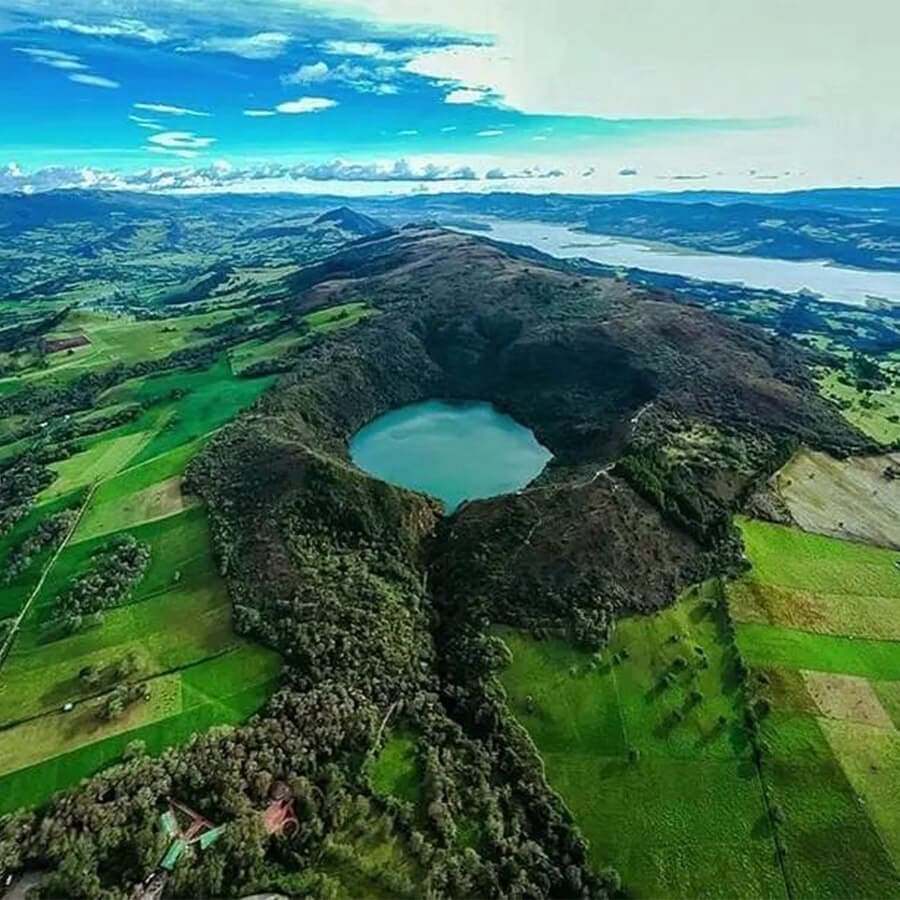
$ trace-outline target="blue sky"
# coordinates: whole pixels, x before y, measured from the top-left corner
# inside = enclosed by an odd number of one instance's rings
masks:
[[[811,184],[896,182],[896,103],[877,86],[892,83],[884,27],[896,24],[895,4],[862,0],[850,12],[835,0],[804,4],[763,0],[754,11],[724,14],[706,0],[683,0],[670,22],[662,4],[646,4],[644,13],[621,1],[573,0],[556,5],[532,0],[333,0],[258,0],[252,3],[169,0],[147,3],[71,0],[0,0],[0,165],[0,186],[23,185],[36,171],[57,166],[57,180],[90,168],[89,180],[133,179],[150,168],[208,173],[177,186],[223,181],[269,187],[283,183],[303,190],[334,181],[368,188],[449,186],[571,190],[662,189],[696,179],[705,187],[804,186]]]

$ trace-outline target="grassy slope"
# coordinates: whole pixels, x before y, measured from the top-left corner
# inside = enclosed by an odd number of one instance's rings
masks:
[[[224,357],[213,368],[133,380],[114,389],[106,399],[107,410],[120,403],[141,403],[147,408],[135,421],[83,440],[84,451],[58,465],[59,477],[27,519],[0,543],[3,555],[46,515],[81,501],[83,487],[97,481],[96,492],[75,536],[54,565],[4,666],[0,690],[0,811],[37,803],[118,757],[127,742],[140,737],[154,753],[216,723],[236,723],[260,707],[271,691],[281,663],[274,653],[239,639],[232,630],[230,605],[212,557],[205,511],[198,507],[184,509],[176,479],[209,435],[257,397],[272,379],[235,379]],[[114,534],[126,530],[151,547],[151,563],[129,604],[107,612],[100,628],[52,641],[43,626],[51,618],[55,596],[90,566],[91,554]],[[112,669],[128,654],[133,654],[138,668],[132,677],[150,681],[150,700],[139,702],[115,723],[101,723],[96,712],[112,682]],[[38,556],[28,571],[0,593],[0,611],[15,612],[37,579],[50,551]],[[101,670],[102,682],[91,689],[77,675],[86,664]],[[60,707],[71,700],[78,704],[72,713],[60,713]]]
[[[303,334],[293,329],[289,329],[266,341],[252,339],[234,347],[228,354],[234,372],[239,372],[256,363],[281,356],[301,345],[314,333],[326,333],[353,325],[376,312],[361,301],[334,306],[308,314],[301,320],[311,329]]]
[[[260,708],[271,693],[277,681],[281,663],[277,655],[256,645],[242,645],[224,656],[201,663],[180,673],[181,712],[131,730],[110,736],[72,751],[55,755],[44,761],[0,778],[0,815],[21,806],[42,804],[57,791],[70,786],[106,765],[117,761],[128,744],[136,739],[145,743],[147,752],[157,755],[170,746],[185,742],[194,734],[218,724],[238,724]]]
[[[843,384],[839,379],[841,372],[834,370],[824,370],[819,379],[820,389],[824,395],[841,402],[843,415],[863,432],[883,443],[891,443],[900,439],[900,421],[895,420],[900,413],[900,388],[895,385],[882,390],[874,391],[867,395],[851,385]]]
[[[537,642],[517,632],[502,632],[514,659],[502,678],[514,714],[530,734],[545,763],[548,781],[562,796],[591,845],[592,858],[596,866],[616,865],[629,889],[641,896],[680,897],[723,895],[771,897],[783,895],[784,887],[778,870],[759,782],[740,726],[740,701],[733,661],[723,637],[719,614],[707,610],[700,595],[695,593],[658,615],[621,621],[615,640],[599,666],[590,655],[558,641]],[[660,679],[680,656],[689,663],[672,685],[661,689]],[[616,664],[611,656],[625,647],[630,655]],[[703,668],[695,647],[702,647],[709,666]],[[705,697],[693,704],[689,694],[698,688]],[[639,761],[629,761],[628,749],[639,751]],[[671,716],[676,709],[685,717],[677,724]]]
[[[806,688],[801,670],[814,670],[879,679],[872,685],[888,716],[898,714],[891,704],[900,676],[900,648],[895,640],[860,640],[858,632],[871,633],[876,619],[881,633],[897,634],[900,611],[900,574],[892,567],[895,554],[863,545],[835,540],[758,522],[741,521],[753,570],[730,588],[733,610],[738,618],[749,609],[746,580],[752,579],[754,591],[778,597],[763,606],[771,625],[757,620],[738,624],[738,643],[748,665],[767,669],[761,692],[771,701],[773,712],[763,720],[763,737],[767,751],[763,775],[785,817],[781,830],[787,849],[787,869],[794,897],[886,897],[898,894],[896,827],[900,813],[900,796],[885,787],[900,780],[896,731],[835,718],[839,705],[823,712]]]

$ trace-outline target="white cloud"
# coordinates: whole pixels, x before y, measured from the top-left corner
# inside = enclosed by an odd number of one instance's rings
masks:
[[[322,51],[328,54],[344,56],[377,57],[384,54],[385,50],[382,44],[375,42],[363,41],[329,40],[321,45]]]
[[[458,88],[445,95],[444,102],[450,104],[470,104],[479,102],[485,100],[489,96],[488,92],[480,89]]]
[[[396,132],[400,136],[414,136],[419,134],[418,130],[414,129],[406,129]]]
[[[345,59],[335,66],[331,66],[323,61],[304,65],[293,72],[282,76],[281,80],[284,85],[333,82],[346,85],[361,93],[373,93],[383,95],[397,94],[400,90],[392,81],[399,72],[394,66],[381,64],[372,66],[360,65]]]
[[[337,106],[337,102],[331,99],[319,97],[301,97],[296,100],[283,102],[274,107],[278,112],[286,114],[293,114],[316,113]]]
[[[336,159],[325,162],[292,164],[270,163],[241,167],[220,159],[201,168],[154,168],[133,172],[65,167],[51,167],[31,172],[24,171],[14,163],[0,167],[0,192],[31,190],[37,191],[90,187],[113,190],[179,191],[298,189],[321,192],[323,184],[373,186],[364,190],[379,192],[384,185],[402,185],[408,190],[423,184],[470,190],[473,185],[497,180],[526,182],[561,177],[561,170],[533,167],[513,169],[495,167],[482,172],[473,165],[462,162],[411,161],[402,158],[391,161],[358,162]],[[199,148],[190,142],[200,140],[190,133],[175,132],[164,139],[162,135],[152,135],[147,150],[183,159],[195,159]]]
[[[123,37],[155,44],[161,43],[167,40],[167,34],[160,29],[151,27],[139,20],[131,19],[117,19],[105,24],[78,23],[64,18],[59,18],[43,22],[44,27],[90,36],[103,37]]]
[[[449,126],[445,126],[440,129],[441,132],[447,133],[456,131],[458,128],[458,126],[453,125]]]
[[[161,131],[165,130],[164,127],[155,121],[147,118],[131,114],[128,118],[135,124],[143,128],[156,131]]]
[[[326,80],[329,75],[329,67],[327,63],[323,61],[319,61],[315,63],[302,65],[295,71],[281,77],[282,83],[287,84],[302,84]]]
[[[243,115],[248,117],[255,118],[269,117],[277,115],[276,110],[266,109],[259,109],[255,108],[253,109],[247,109],[243,110]]]
[[[187,150],[194,150],[206,148],[215,143],[216,139],[212,137],[204,137],[198,136],[192,132],[178,131],[165,131],[148,137],[148,143],[168,149]]]
[[[265,60],[279,57],[284,53],[291,39],[290,35],[283,32],[272,31],[262,32],[244,37],[215,37],[207,38],[185,47],[179,49],[185,52],[205,52],[226,53],[253,60]]]
[[[76,73],[68,76],[70,81],[89,86],[111,89],[120,87],[120,83],[105,77],[92,74]]]
[[[89,67],[81,62],[79,57],[69,53],[49,49],[17,47],[13,51],[28,55],[35,62],[65,71],[82,71]]]
[[[135,109],[163,114],[179,116],[209,117],[211,114],[207,112],[175,105],[156,103],[141,102],[132,104]]]
[[[481,137],[493,137],[501,135],[505,132],[499,129],[485,129],[480,131],[476,132],[476,136]]]

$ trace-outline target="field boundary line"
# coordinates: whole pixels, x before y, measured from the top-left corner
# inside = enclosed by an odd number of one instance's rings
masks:
[[[69,542],[82,519],[97,487],[96,481],[90,487],[74,521],[64,538],[45,567],[37,583],[17,616],[11,629],[0,650],[0,666],[1,668],[17,634],[35,599],[42,589],[50,572],[56,563],[63,550],[68,546]]]
[[[759,785],[763,807],[769,824],[775,855],[783,881],[787,900],[794,900],[794,893],[789,873],[788,863],[779,824],[776,818],[769,793],[769,787],[765,777],[762,756],[759,752],[759,744],[751,738],[751,757]],[[725,580],[720,576],[715,579],[718,604],[725,621],[726,629],[731,631],[725,645],[737,661],[747,669],[746,662],[738,644],[736,624],[731,613]],[[739,688],[742,707],[745,713],[750,710],[749,699],[745,683],[740,683]]]
[[[187,497],[195,498],[181,509],[173,512],[140,520],[139,522],[111,530],[80,537],[72,542],[73,546],[87,541],[107,537],[123,531],[127,531],[174,517],[200,506],[204,505],[204,501],[198,495],[186,495]],[[173,477],[183,477],[180,474]],[[197,558],[193,556],[190,561]]]
[[[179,674],[208,662],[216,660],[241,649],[241,643],[230,646],[202,658],[149,675],[128,683],[135,684],[144,684],[163,677]],[[20,719],[8,721],[0,726],[0,732],[4,732],[25,724],[60,713],[59,708],[53,708]],[[114,688],[108,687],[80,697],[72,701],[74,708],[109,694]],[[209,702],[218,702],[204,694]]]

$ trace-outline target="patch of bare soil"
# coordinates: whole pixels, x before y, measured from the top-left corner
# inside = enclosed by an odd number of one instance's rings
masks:
[[[900,549],[900,453],[842,459],[836,459],[824,453],[810,450],[801,450],[773,477],[773,487],[786,504],[794,520],[802,529],[831,536]]]
[[[803,671],[803,677],[808,691],[822,715],[829,718],[860,723],[893,731],[894,726],[869,681],[861,677],[811,671]]]

